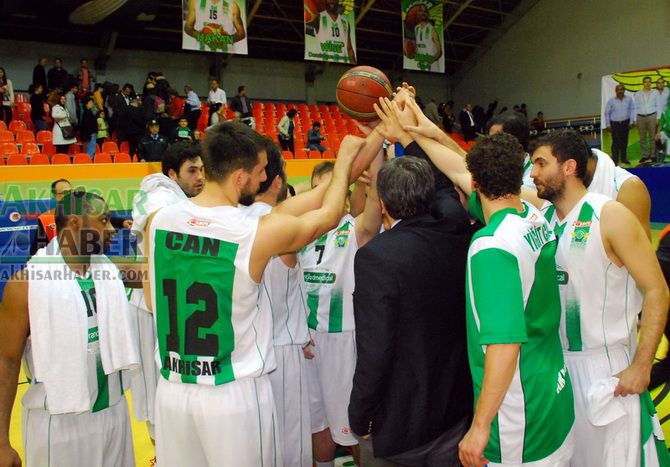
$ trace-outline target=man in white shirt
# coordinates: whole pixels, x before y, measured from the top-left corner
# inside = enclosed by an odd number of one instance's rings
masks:
[[[643,88],[634,94],[637,116],[637,122],[640,144],[642,155],[640,162],[645,162],[655,157],[655,150],[654,139],[657,122],[660,117],[659,108],[659,94],[651,89],[651,78],[647,76],[643,78]],[[649,137],[649,142],[646,141]]]
[[[670,90],[665,87],[665,81],[663,78],[659,78],[656,82],[656,88],[655,88],[659,95],[658,100],[658,106],[657,115],[660,119],[661,114],[665,112],[668,104],[668,100],[670,97]]]
[[[221,106],[226,106],[227,102],[226,95],[225,91],[219,87],[218,80],[212,79],[210,82],[210,89],[207,102],[209,106],[209,122],[211,126],[211,120],[212,114],[218,110]]]

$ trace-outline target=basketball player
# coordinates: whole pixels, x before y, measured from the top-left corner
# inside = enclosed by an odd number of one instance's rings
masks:
[[[19,457],[9,444],[9,425],[22,356],[25,371],[30,384],[23,398],[23,437],[26,465],[63,467],[80,466],[135,466],[128,410],[123,390],[121,371],[138,365],[139,358],[132,327],[133,318],[117,268],[102,252],[110,243],[114,232],[105,200],[97,195],[73,190],[59,201],[56,208],[57,237],[28,261],[27,268],[15,275],[6,285],[0,311],[0,466],[20,466]]]
[[[633,214],[622,204],[603,195],[588,192],[585,185],[586,171],[591,150],[579,134],[570,130],[552,133],[540,139],[533,155],[533,176],[540,197],[553,203],[544,209],[544,214],[558,238],[556,260],[562,308],[560,334],[568,369],[573,382],[576,416],[574,465],[594,466],[635,465],[657,465],[670,460],[664,444],[657,454],[652,432],[659,442],[662,436],[647,389],[652,363],[666,322],[668,306],[668,289],[648,238]],[[637,314],[641,310],[642,319],[637,343]],[[609,403],[611,410],[602,409]]]
[[[156,450],[162,466],[203,465],[267,466],[281,465],[281,449],[278,443],[272,391],[267,375],[276,365],[272,342],[272,320],[258,311],[259,283],[269,259],[281,253],[296,251],[336,225],[343,209],[352,163],[363,141],[349,136],[343,140],[332,179],[320,208],[300,216],[271,213],[258,219],[237,206],[241,197],[255,194],[266,177],[267,156],[259,135],[243,124],[225,123],[209,130],[202,144],[204,169],[207,182],[202,192],[194,198],[159,210],[148,223],[147,250],[150,263],[150,283],[147,288],[155,312],[158,338],[158,362],[161,374],[156,397]]]
[[[161,159],[162,172],[145,176],[141,183],[140,190],[133,200],[133,227],[132,232],[138,239],[137,248],[138,257],[144,258],[144,238],[147,219],[154,212],[162,208],[179,202],[200,193],[204,185],[201,156],[192,144],[181,142],[170,146]],[[131,389],[133,396],[133,410],[135,418],[140,421],[146,421],[151,439],[155,438],[154,415],[155,396],[158,379],[158,369],[155,364],[156,334],[154,318],[147,306],[142,289],[134,289],[130,301],[137,314],[138,342],[141,353],[141,365],[131,373]]]
[[[315,356],[308,363],[314,455],[318,466],[332,466],[337,442],[341,446],[356,446],[357,442],[351,432],[348,420],[348,408],[356,361],[355,328],[353,312],[354,267],[354,257],[358,249],[379,233],[382,221],[380,206],[376,190],[376,175],[382,164],[381,153],[373,164],[370,171],[371,181],[364,211],[355,218],[346,212],[341,218],[336,228],[329,231],[300,251],[299,258],[303,273],[307,304],[309,309],[308,323],[315,346],[309,350]],[[327,182],[333,170],[328,162],[315,167],[311,182],[313,189]],[[355,448],[353,457],[357,458],[358,452]]]
[[[459,445],[459,457],[464,466],[500,465],[546,467],[568,467],[573,449],[572,428],[575,420],[570,379],[567,374],[558,332],[561,312],[555,262],[556,240],[541,212],[519,198],[523,174],[523,149],[512,135],[499,134],[482,138],[467,156],[467,163],[482,204],[487,225],[476,233],[470,244],[466,276],[468,353],[475,394],[475,412],[470,429]]]
[[[235,0],[189,0],[188,11],[184,25],[184,32],[196,41],[200,50],[205,51],[207,46],[212,51],[235,52],[236,43],[246,38],[245,26],[241,18],[240,8]],[[211,31],[203,30],[206,28]]]
[[[341,61],[347,63],[356,63],[356,57],[351,40],[350,25],[346,18],[339,14],[339,0],[326,0],[326,7],[324,11],[320,12],[316,19],[311,23],[306,25],[306,34],[316,38],[316,50],[312,51],[316,59],[323,59],[325,55],[335,61]]]
[[[273,325],[273,341],[277,365],[277,369],[269,374],[277,411],[277,424],[283,456],[284,466],[312,467],[312,449],[309,407],[309,396],[306,374],[306,362],[302,349],[311,341],[307,325],[307,310],[302,291],[300,266],[297,262],[297,257],[294,253],[272,258],[266,267],[261,285],[261,293],[259,301],[259,313],[272,317]],[[260,188],[249,208],[250,214],[260,217],[268,214],[287,197],[287,181],[284,169],[285,163],[275,142],[266,139],[265,149],[269,160],[266,169],[267,179],[260,184]]]
[[[419,21],[414,30],[416,49],[413,59],[417,62],[418,68],[423,71],[440,71],[440,65],[439,60],[442,59],[442,48],[441,41],[433,24],[429,20],[429,14],[428,7],[423,4],[419,4],[415,7],[418,8],[418,17]]]

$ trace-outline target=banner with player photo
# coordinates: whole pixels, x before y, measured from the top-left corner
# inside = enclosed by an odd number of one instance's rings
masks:
[[[445,73],[445,64],[443,42],[443,0],[402,0],[403,50],[403,69]]]
[[[210,52],[248,55],[248,49],[246,23],[247,0],[182,0],[183,21],[182,40],[182,49]]]
[[[304,59],[309,60],[356,64],[356,44],[354,0],[304,0],[305,50]]]

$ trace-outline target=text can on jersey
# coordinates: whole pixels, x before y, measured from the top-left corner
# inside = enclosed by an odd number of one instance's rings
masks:
[[[348,63],[356,63],[356,48],[355,27],[354,0],[304,0],[305,33],[305,52],[304,59],[309,60]]]
[[[223,53],[248,54],[246,27],[246,6],[247,0],[184,0],[183,5],[183,15],[182,48],[188,50]]]
[[[406,69],[444,73],[445,69],[443,30],[443,2],[439,0],[402,0],[403,42],[403,68]]]

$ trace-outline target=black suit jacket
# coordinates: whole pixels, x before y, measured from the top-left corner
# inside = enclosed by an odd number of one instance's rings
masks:
[[[358,251],[355,258],[355,279],[354,306],[356,330],[357,360],[349,408],[350,428],[360,436],[371,432],[375,457],[385,458],[423,446],[472,414],[472,386],[466,350],[465,299],[465,268],[470,235],[468,228],[444,218],[438,220],[428,215],[401,221],[392,229],[377,236]]]
[[[461,128],[465,141],[474,140],[477,125],[475,119],[474,114],[471,112],[473,118],[474,124],[472,123],[470,118],[465,110],[461,110],[459,114],[459,121],[461,125]]]

